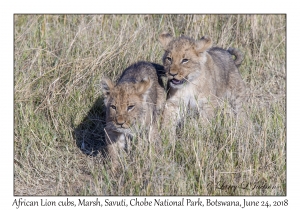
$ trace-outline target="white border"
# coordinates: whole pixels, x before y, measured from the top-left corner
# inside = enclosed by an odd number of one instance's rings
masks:
[[[287,88],[288,86],[287,95],[288,100],[287,107],[287,157],[288,161],[287,168],[287,197],[246,197],[246,199],[253,200],[267,200],[271,201],[289,199],[289,204],[288,208],[292,208],[298,206],[298,192],[300,188],[297,176],[299,172],[299,139],[297,133],[297,128],[299,131],[299,104],[298,100],[299,94],[299,44],[299,22],[300,18],[296,3],[285,2],[272,0],[232,1],[224,1],[220,0],[210,1],[171,1],[159,1],[155,0],[149,1],[134,0],[118,1],[113,0],[107,1],[87,1],[79,2],[67,0],[68,1],[45,1],[31,0],[27,1],[15,0],[7,2],[1,1],[1,25],[1,77],[0,87],[2,100],[1,105],[1,116],[5,116],[1,119],[1,130],[5,134],[0,136],[2,141],[1,162],[1,205],[6,209],[10,208],[15,209],[12,205],[14,198],[20,197],[13,197],[13,90],[13,13],[128,13],[132,14],[149,13],[216,13],[287,13]],[[227,200],[240,200],[244,197],[212,197],[212,199]],[[67,199],[65,197],[50,197],[49,199],[58,201]],[[43,197],[26,197],[27,200],[38,200]],[[76,200],[81,197],[71,197],[72,200]],[[63,209],[74,209],[74,207],[66,207]],[[95,199],[91,196],[90,200]],[[203,197],[204,200],[209,197]],[[75,209],[82,209],[78,207]]]

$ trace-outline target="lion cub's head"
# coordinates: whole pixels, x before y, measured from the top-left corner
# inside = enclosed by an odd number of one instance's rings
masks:
[[[170,86],[173,88],[179,88],[183,87],[184,83],[188,82],[192,82],[195,78],[199,76],[199,72],[201,67],[206,61],[206,52],[212,45],[212,41],[210,37],[206,36],[202,37],[198,42],[190,38],[183,36],[178,38],[174,38],[168,33],[164,33],[159,36],[159,40],[165,51],[163,58],[164,67],[168,76]]]
[[[144,111],[143,102],[145,102],[145,95],[147,94],[147,90],[151,87],[151,82],[148,77],[137,83],[125,82],[115,85],[109,78],[104,78],[102,81],[102,88],[104,95],[104,101],[106,108],[106,121],[107,127],[118,132],[130,132],[130,127],[135,124],[137,118],[139,122],[142,122],[143,120]]]

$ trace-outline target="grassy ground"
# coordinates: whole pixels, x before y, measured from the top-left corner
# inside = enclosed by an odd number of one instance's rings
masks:
[[[286,19],[285,15],[15,15],[14,59],[14,195],[286,195]],[[168,31],[177,36],[184,34],[198,39],[204,35],[210,35],[216,45],[227,49],[229,46],[238,48],[246,55],[240,70],[243,78],[247,85],[250,95],[248,115],[250,120],[241,125],[228,116],[217,115],[210,125],[201,125],[200,119],[187,117],[178,134],[179,138],[173,148],[167,134],[162,134],[163,152],[156,152],[149,142],[141,136],[133,140],[131,152],[121,158],[123,168],[118,176],[113,176],[109,173],[98,152],[103,146],[104,107],[100,90],[100,81],[104,74],[115,79],[127,66],[139,60],[143,60],[160,63],[163,51],[156,39],[162,31]]]

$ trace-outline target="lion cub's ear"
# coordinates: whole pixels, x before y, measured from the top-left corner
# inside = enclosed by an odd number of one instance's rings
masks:
[[[139,95],[141,95],[145,93],[151,86],[151,80],[149,78],[145,78],[140,82],[135,84],[136,93]]]
[[[173,38],[172,35],[168,34],[170,33],[165,32],[161,34],[160,34],[158,39],[162,46],[164,50],[165,50],[169,49],[167,48],[169,43],[171,42]]]
[[[104,77],[101,82],[102,91],[104,95],[105,98],[108,97],[110,93],[114,86],[114,83],[109,79],[110,78]]]
[[[196,41],[195,46],[195,48],[196,52],[200,53],[205,51],[211,47],[212,45],[212,39],[208,36],[204,36],[198,41]]]

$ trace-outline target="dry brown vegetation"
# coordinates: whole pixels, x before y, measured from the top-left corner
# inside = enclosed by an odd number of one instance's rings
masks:
[[[14,20],[14,183],[14,195],[286,195],[286,28],[286,15],[15,15]],[[163,52],[156,38],[162,31],[168,31],[177,36],[183,34],[198,39],[204,35],[210,35],[216,45],[225,48],[236,47],[244,53],[245,59],[240,68],[243,79],[246,83],[250,94],[248,115],[249,119],[246,123],[240,124],[230,117],[219,113],[209,125],[202,125],[199,119],[187,116],[178,134],[178,138],[175,145],[169,143],[168,133],[162,132],[162,151],[157,152],[142,134],[131,141],[131,152],[120,157],[122,168],[118,176],[110,175],[98,151],[103,147],[104,107],[99,85],[103,76],[107,75],[116,79],[125,68],[134,62],[141,60],[161,63]],[[238,188],[222,188],[222,184]]]

